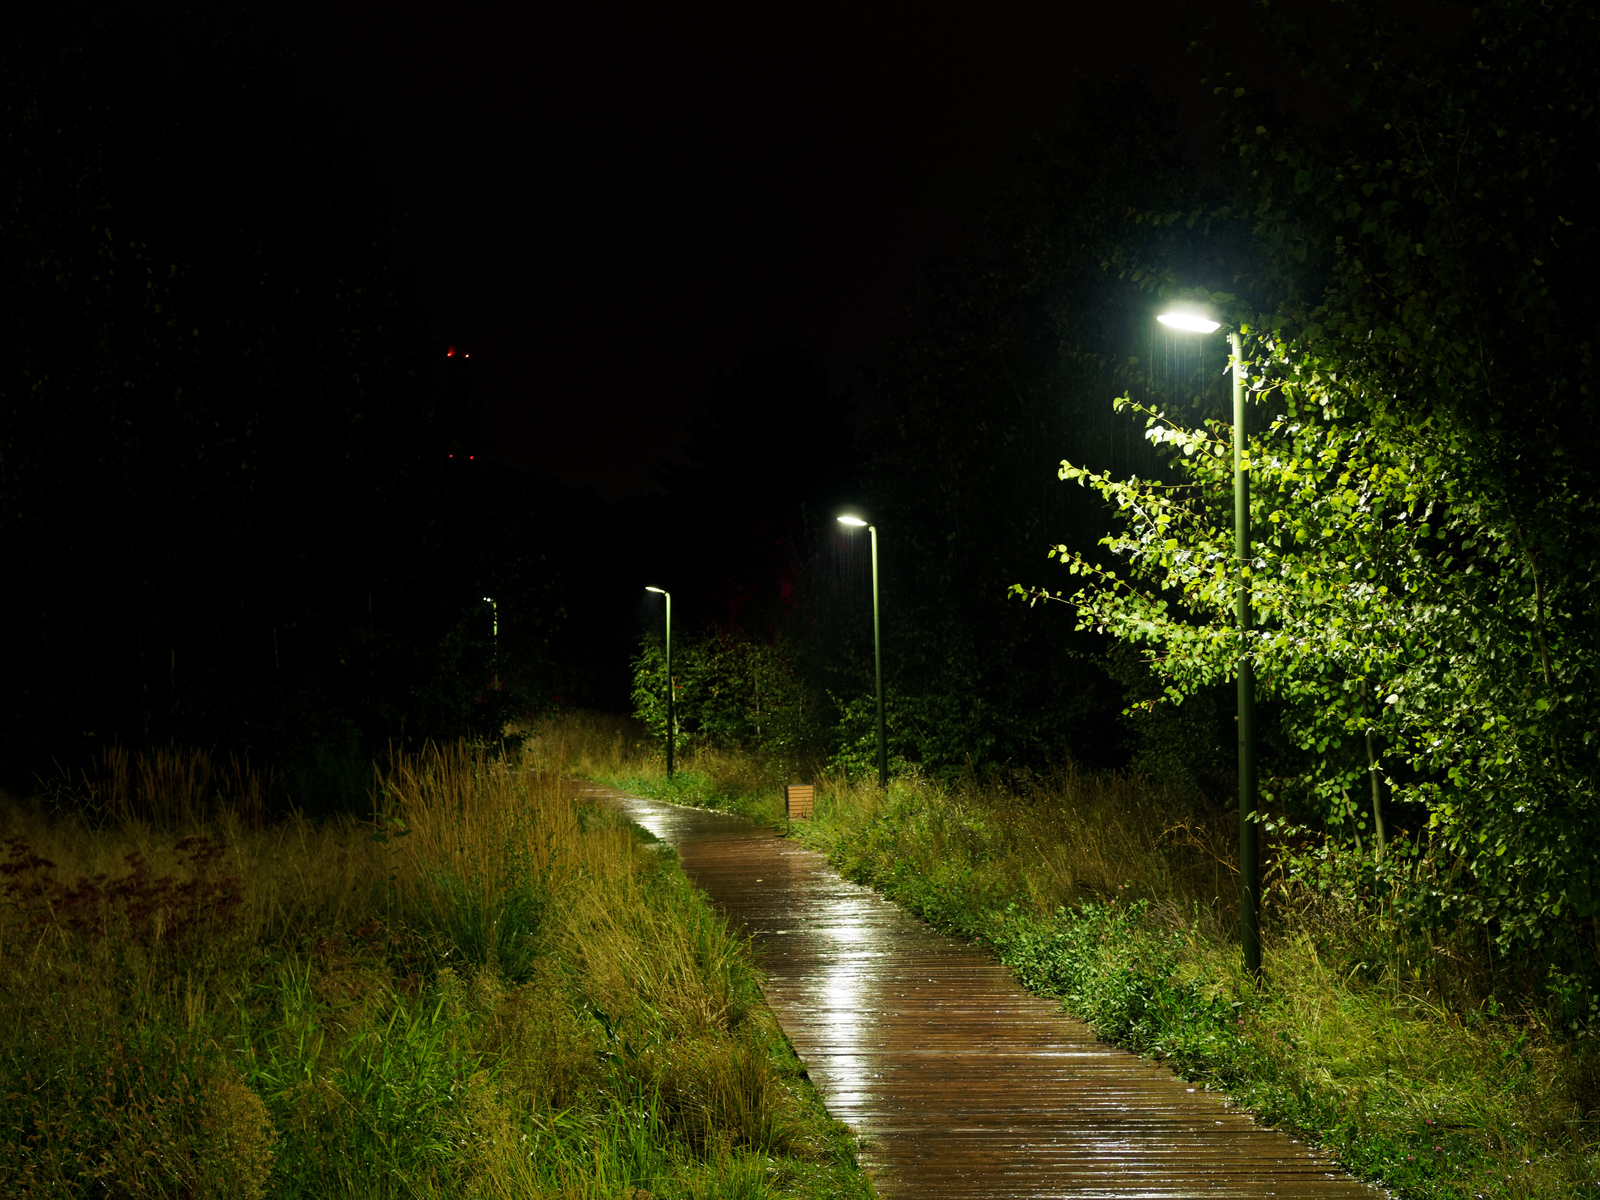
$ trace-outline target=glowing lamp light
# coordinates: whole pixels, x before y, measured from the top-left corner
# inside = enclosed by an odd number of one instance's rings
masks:
[[[1157,315],[1157,320],[1168,326],[1185,331],[1199,333],[1210,333],[1220,328],[1220,323],[1193,312],[1173,311]]]
[[[452,357],[456,354],[456,349],[453,345],[447,348],[447,357]]]
[[[853,527],[862,527],[867,526],[868,522],[855,515],[842,515],[837,518],[839,523]]]
[[[654,586],[647,585],[645,589],[646,591],[665,595],[665,590]]]

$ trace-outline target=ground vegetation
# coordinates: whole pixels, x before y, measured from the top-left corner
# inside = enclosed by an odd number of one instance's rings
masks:
[[[1351,1172],[1407,1200],[1583,1196],[1600,1184],[1600,1060],[1590,1039],[1574,1036],[1562,995],[1506,987],[1506,975],[1469,932],[1412,926],[1371,897],[1394,882],[1374,875],[1372,859],[1331,842],[1309,847],[1285,831],[1281,806],[1272,807],[1265,845],[1264,975],[1245,973],[1237,949],[1236,814],[1138,775],[1060,767],[1047,772],[934,779],[904,771],[886,790],[844,776],[820,777],[815,819],[792,823],[783,816],[781,769],[771,762],[709,749],[688,758],[670,781],[638,726],[569,720],[539,728],[534,743],[572,749],[572,763],[592,776],[646,795],[741,813],[825,852],[843,873],[882,892],[943,930],[988,947],[1033,991],[1054,997],[1103,1036],[1241,1102],[1260,1119],[1315,1143]]]
[[[868,1196],[846,1132],[827,1118],[767,1009],[748,949],[686,881],[668,849],[574,794],[559,774],[460,746],[393,756],[369,787],[369,818],[259,820],[260,783],[236,772],[224,787],[202,754],[131,760],[73,809],[6,804],[0,887],[0,1191],[15,1197],[645,1196],[673,1197]]]

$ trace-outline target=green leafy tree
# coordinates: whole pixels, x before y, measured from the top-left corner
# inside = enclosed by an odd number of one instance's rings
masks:
[[[1473,923],[1522,961],[1596,970],[1595,737],[1600,728],[1593,601],[1600,583],[1600,437],[1592,413],[1596,321],[1593,147],[1600,142],[1594,76],[1600,21],[1588,8],[1514,2],[1456,12],[1456,28],[1419,39],[1369,5],[1325,6],[1291,17],[1263,8],[1269,41],[1320,106],[1313,120],[1243,79],[1212,75],[1228,107],[1223,203],[1204,198],[1138,212],[1106,261],[1122,279],[1154,292],[1209,291],[1234,324],[1253,327],[1262,424],[1250,442],[1258,552],[1246,569],[1261,625],[1247,645],[1284,738],[1271,765],[1281,797],[1303,804],[1301,816],[1354,836],[1353,811],[1377,801],[1425,838],[1426,860],[1411,865],[1406,899],[1420,920]],[[1097,554],[1071,539],[1058,555],[1086,577],[1078,596],[1085,622],[1143,648],[1171,706],[1228,677],[1240,648],[1227,606],[1232,588],[1227,476],[1218,426],[1173,419],[1172,390],[1144,370],[1130,378],[1151,439],[1172,457],[1161,471],[1064,469],[1108,498],[1124,521]],[[1223,280],[1180,231],[1200,228],[1231,242],[1244,227],[1251,243]]]
[[[817,706],[795,666],[792,652],[781,640],[762,644],[723,628],[696,639],[674,640],[673,671],[679,749],[689,752],[698,746],[744,749],[761,753],[782,762],[809,765],[817,741],[816,720]],[[656,739],[664,744],[667,727],[667,679],[663,641],[646,636],[633,665],[634,712]]]
[[[1161,702],[1177,704],[1235,673],[1240,654],[1251,657],[1262,696],[1279,702],[1283,732],[1300,752],[1298,761],[1278,761],[1268,788],[1306,820],[1359,841],[1361,826],[1371,830],[1382,853],[1384,809],[1420,816],[1401,848],[1427,857],[1398,867],[1410,885],[1402,897],[1413,917],[1435,923],[1466,920],[1487,928],[1505,950],[1572,950],[1571,938],[1596,916],[1594,762],[1577,729],[1600,718],[1600,709],[1560,685],[1570,671],[1587,668],[1579,647],[1555,638],[1539,581],[1519,545],[1487,518],[1451,446],[1422,436],[1387,438],[1370,424],[1347,419],[1349,386],[1271,336],[1263,336],[1261,369],[1283,410],[1247,444],[1252,486],[1252,556],[1240,571],[1234,559],[1231,435],[1218,421],[1193,428],[1125,397],[1117,403],[1144,413],[1147,439],[1171,454],[1169,479],[1121,479],[1063,462],[1060,476],[1092,487],[1120,514],[1120,528],[1102,542],[1120,566],[1112,568],[1062,543],[1050,552],[1083,581],[1075,591],[1032,594],[1075,604],[1081,625],[1143,648],[1149,667],[1165,685]],[[1242,573],[1256,625],[1243,637],[1234,620],[1234,595]]]

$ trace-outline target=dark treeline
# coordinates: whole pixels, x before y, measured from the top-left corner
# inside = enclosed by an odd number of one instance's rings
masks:
[[[482,420],[463,356],[449,356],[393,262],[394,214],[331,113],[295,90],[293,69],[272,35],[239,10],[147,6],[10,11],[1,32],[0,307],[9,336],[0,381],[0,549],[5,659],[0,760],[8,784],[25,789],[35,773],[84,761],[106,745],[193,744],[273,762],[360,763],[389,741],[493,735],[511,713],[541,702],[621,703],[633,602],[575,604],[574,596],[627,590],[607,573],[626,515],[589,496],[491,466],[480,453]],[[488,595],[500,603],[501,637],[494,645]],[[614,662],[575,647],[616,644]]]
[[[803,381],[818,428],[839,428],[842,409],[821,375],[793,354],[760,354],[714,389],[691,450],[701,469],[663,475],[675,515],[677,578],[693,582],[678,607],[680,723],[690,739],[753,741],[755,692],[782,683],[774,697],[795,719],[768,723],[771,748],[804,765],[862,766],[872,760],[872,644],[868,536],[843,530],[833,518],[848,507],[879,526],[885,681],[892,759],[939,773],[997,766],[1035,768],[1070,758],[1094,766],[1161,765],[1188,788],[1203,778],[1223,799],[1231,776],[1231,711],[1194,703],[1175,725],[1166,712],[1131,729],[1120,713],[1151,685],[1137,659],[1098,636],[1076,632],[1071,612],[1031,609],[1006,597],[1011,585],[1056,582],[1046,549],[1064,538],[1091,549],[1106,528],[1106,509],[1086,492],[1061,486],[1056,473],[1063,456],[1121,473],[1162,470],[1137,425],[1113,412],[1109,399],[1138,379],[1216,407],[1225,357],[1152,330],[1152,296],[1110,264],[1129,249],[1130,214],[1223,200],[1217,181],[1184,160],[1174,107],[1124,80],[1083,92],[1059,135],[1039,145],[1024,164],[1023,181],[988,213],[981,245],[929,263],[917,333],[889,348],[872,381],[888,413],[857,433],[855,452],[843,436],[819,441],[788,415]],[[1192,263],[1196,283],[1226,285],[1253,250],[1246,225],[1160,231],[1169,252]],[[726,484],[725,496],[763,497],[699,541],[692,532],[708,491]],[[659,647],[638,662],[640,711],[661,727]],[[768,589],[761,623],[737,616],[753,581]],[[757,552],[770,565],[733,579]],[[735,446],[723,429],[748,430],[751,441]]]

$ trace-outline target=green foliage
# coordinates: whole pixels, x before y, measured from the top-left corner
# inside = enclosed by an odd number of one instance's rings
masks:
[[[1147,660],[1174,704],[1232,676],[1239,654],[1250,655],[1261,692],[1281,703],[1281,727],[1301,753],[1301,761],[1277,761],[1267,791],[1295,804],[1301,820],[1355,837],[1367,823],[1355,800],[1369,771],[1379,775],[1400,813],[1425,813],[1427,867],[1403,899],[1417,920],[1447,923],[1463,919],[1489,926],[1505,950],[1534,950],[1553,941],[1570,956],[1577,931],[1600,911],[1593,890],[1593,760],[1582,736],[1600,717],[1569,682],[1590,672],[1588,638],[1572,627],[1569,603],[1547,592],[1535,557],[1487,517],[1458,459],[1436,443],[1347,419],[1319,367],[1265,339],[1284,413],[1248,442],[1252,495],[1252,552],[1246,571],[1255,625],[1243,642],[1232,617],[1237,576],[1232,549],[1231,458],[1222,426],[1193,430],[1145,408],[1148,439],[1171,450],[1177,481],[1121,480],[1063,463],[1060,477],[1093,486],[1121,515],[1123,528],[1101,543],[1128,566],[1126,578],[1062,544],[1050,552],[1085,581],[1071,596],[1082,625],[1147,649]]]
[[[828,769],[852,780],[876,779],[878,767],[877,742],[877,706],[875,693],[856,695],[843,700],[836,696],[830,696],[837,715],[832,731],[834,750],[828,760]],[[910,764],[902,748],[904,737],[901,719],[907,708],[907,698],[891,691],[885,699],[885,733],[890,774],[903,774]]]
[[[1197,1085],[1224,1091],[1263,1119],[1326,1147],[1344,1166],[1408,1199],[1468,1200],[1589,1194],[1597,1182],[1593,1112],[1600,1066],[1591,1040],[1565,1037],[1561,1005],[1517,1012],[1482,990],[1504,984],[1468,939],[1430,941],[1400,927],[1377,898],[1395,887],[1391,864],[1327,845],[1274,878],[1266,900],[1266,975],[1255,979],[1243,973],[1232,931],[1232,873],[1215,870],[1235,821],[1189,807],[1130,778],[1068,773],[1013,782],[895,780],[888,793],[837,785],[819,798],[817,819],[800,831],[855,880],[871,885],[942,929],[987,945],[1033,990],[1055,997],[1107,1039],[1167,1063]],[[1264,837],[1268,860],[1296,857],[1274,829]]]
[[[1198,295],[1251,335],[1252,385],[1268,411],[1250,438],[1253,552],[1244,569],[1259,625],[1243,645],[1234,626],[1228,429],[1181,413],[1173,381],[1139,365],[1123,402],[1146,416],[1146,441],[1167,459],[1154,471],[1107,470],[1075,454],[1060,474],[1093,486],[1121,523],[1098,547],[1061,540],[1053,553],[1085,580],[1076,593],[1082,625],[1141,648],[1165,695],[1134,697],[1134,716],[1190,701],[1230,679],[1237,655],[1248,652],[1266,698],[1263,790],[1289,807],[1291,819],[1382,851],[1381,812],[1405,835],[1386,849],[1410,861],[1395,901],[1407,921],[1444,928],[1466,921],[1542,979],[1548,968],[1595,977],[1597,712],[1592,703],[1600,650],[1588,612],[1600,577],[1598,436],[1588,400],[1594,365],[1594,231],[1572,214],[1588,208],[1593,166],[1575,147],[1595,145],[1600,127],[1592,80],[1600,23],[1582,7],[1514,3],[1463,12],[1460,30],[1416,41],[1375,9],[1347,9],[1323,26],[1270,12],[1263,19],[1276,52],[1332,101],[1334,120],[1314,123],[1218,74],[1211,81],[1228,106],[1227,198],[1138,212],[1109,262],[1126,281],[1165,297]],[[1216,250],[1248,229],[1251,248],[1223,278],[1183,231],[1205,230]]]
[[[479,970],[494,970],[510,983],[523,984],[535,977],[546,948],[542,940],[553,902],[551,865],[538,866],[525,843],[513,837],[492,867],[497,875],[492,881],[465,880],[443,870],[430,882],[433,901],[417,914],[417,925],[436,934],[449,949],[444,958],[458,959]]]
[[[1287,1125],[1321,1139],[1346,1168],[1407,1198],[1466,1200],[1484,1195],[1520,1194],[1530,1183],[1503,1175],[1500,1160],[1471,1129],[1446,1126],[1435,1110],[1380,1095],[1353,1100],[1321,1085],[1314,1071],[1297,1062],[1281,1001],[1269,992],[1227,991],[1217,980],[1180,972],[1190,934],[1152,919],[1147,901],[1085,905],[1044,920],[1013,917],[996,925],[995,948],[1030,989],[1055,997],[1116,1044],[1168,1063],[1180,1076],[1228,1092],[1273,1125]],[[1531,1194],[1555,1195],[1581,1181],[1557,1176],[1532,1185]],[[1516,1090],[1515,1072],[1499,1084]]]
[[[726,630],[715,630],[700,639],[674,639],[673,656],[678,749],[687,755],[702,747],[742,748],[757,751],[777,761],[797,763],[811,756],[816,739],[816,706],[795,667],[788,645],[782,640],[759,642]],[[667,685],[664,642],[647,635],[633,664],[634,714],[664,746],[667,715]]]
[[[446,1016],[444,995],[380,994],[362,1022],[351,1029],[337,1029],[334,1007],[316,995],[309,964],[290,964],[268,987],[275,993],[265,1010],[255,1014],[261,1032],[245,1040],[246,1080],[262,1093],[278,1127],[286,1129],[279,1175],[281,1193],[414,1194],[454,1158],[451,1142],[459,1085],[476,1064],[466,1043],[464,1023]]]

